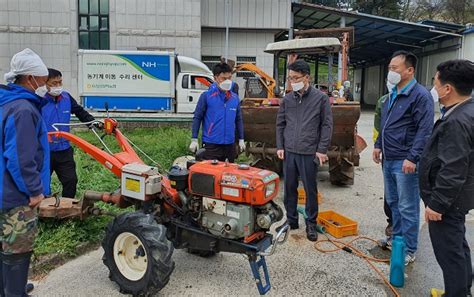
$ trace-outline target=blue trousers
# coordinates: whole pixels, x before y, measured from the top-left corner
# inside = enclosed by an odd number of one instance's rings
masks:
[[[408,253],[414,254],[417,250],[420,218],[420,201],[419,190],[418,173],[408,174],[404,174],[402,171],[403,160],[384,160],[383,169],[384,175],[385,197],[392,213],[393,227],[393,236],[403,236],[405,240]]]
[[[287,214],[288,222],[294,224],[298,223],[297,201],[298,197],[297,187],[298,188],[299,177],[301,177],[306,195],[306,206],[305,208],[307,216],[306,222],[306,226],[315,226],[318,212],[317,193],[317,185],[316,178],[318,167],[314,161],[316,155],[306,155],[291,153],[285,151],[284,168],[285,189],[284,198],[284,203]]]

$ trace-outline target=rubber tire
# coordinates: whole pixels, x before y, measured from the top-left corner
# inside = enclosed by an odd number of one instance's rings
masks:
[[[209,258],[215,256],[217,253],[213,251],[198,250],[189,248],[186,251],[191,254],[197,255],[203,258]]]
[[[166,227],[157,223],[152,215],[147,215],[141,212],[124,213],[117,217],[108,225],[105,237],[102,242],[102,246],[104,250],[103,262],[108,268],[110,272],[109,277],[112,281],[116,282],[120,288],[120,292],[130,294],[134,296],[147,296],[155,294],[167,285],[175,266],[172,256],[174,249],[172,244],[166,237]],[[115,263],[113,255],[114,243],[117,237],[124,232],[128,232],[133,234],[140,239],[147,254],[147,263],[152,264],[147,267],[145,275],[139,281],[132,281],[123,276]]]

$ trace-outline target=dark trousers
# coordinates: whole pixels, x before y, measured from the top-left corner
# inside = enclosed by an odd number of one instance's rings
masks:
[[[387,218],[387,221],[388,225],[392,226],[392,212],[387,202],[385,194],[383,198],[384,200],[384,212]],[[383,167],[383,161],[382,163],[382,169]]]
[[[292,224],[298,224],[298,219],[297,204],[298,194],[297,190],[299,181],[298,177],[301,177],[306,195],[306,205],[305,210],[307,215],[306,226],[315,225],[318,213],[317,190],[317,185],[316,178],[318,166],[314,161],[315,157],[314,155],[308,155],[296,154],[285,151],[284,162],[283,161],[284,171],[285,188],[284,199],[284,204],[286,209],[288,222]]]
[[[459,211],[452,208],[442,216],[442,221],[429,221],[429,232],[432,244],[437,261],[441,268],[443,273],[446,297],[454,296],[458,297],[467,295],[470,291],[472,283],[472,267],[470,249],[465,237],[465,215]]]
[[[387,221],[388,225],[392,226],[392,213],[390,208],[386,200],[385,195],[384,196],[384,212],[387,217]]]
[[[58,178],[62,185],[62,197],[74,198],[76,194],[76,189],[78,180],[76,172],[76,165],[74,159],[74,153],[72,147],[62,151],[51,152],[50,165],[51,174],[56,171]]]
[[[203,145],[205,151],[202,157],[205,160],[218,160],[223,162],[227,159],[230,163],[233,163],[235,159],[236,155],[235,148],[235,144],[231,144],[225,145],[205,143]]]

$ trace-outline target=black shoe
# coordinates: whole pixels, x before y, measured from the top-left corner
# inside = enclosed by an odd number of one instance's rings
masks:
[[[299,224],[297,223],[289,223],[291,231],[292,230],[300,229],[299,228]]]
[[[393,232],[392,225],[390,224],[388,224],[385,230],[385,234],[387,237],[391,237],[392,235],[392,230]]]
[[[318,237],[317,230],[316,231],[316,226],[307,226],[306,228],[307,238],[308,240],[313,241],[317,241]]]
[[[30,283],[27,283],[26,287],[25,285],[25,290],[26,294],[30,294],[34,289],[34,284]]]

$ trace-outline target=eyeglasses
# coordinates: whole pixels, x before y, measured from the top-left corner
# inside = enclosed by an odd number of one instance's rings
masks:
[[[305,76],[294,77],[296,76],[289,76],[287,77],[288,81],[298,81],[304,77]]]

